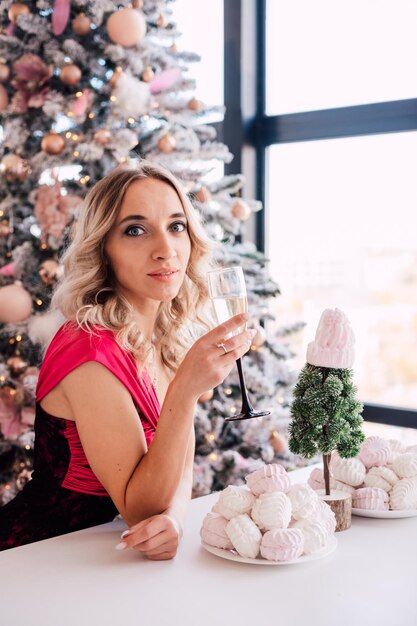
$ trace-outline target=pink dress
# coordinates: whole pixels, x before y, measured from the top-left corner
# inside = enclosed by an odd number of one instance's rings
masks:
[[[48,348],[40,370],[36,398],[34,469],[31,479],[14,499],[0,509],[0,551],[110,521],[118,514],[116,507],[92,470],[84,453],[75,422],[50,415],[41,407],[40,402],[66,375],[85,362],[96,361],[105,366],[128,390],[136,407],[145,435],[148,448],[151,443],[156,429],[160,408],[155,390],[145,369],[139,379],[135,359],[117,344],[113,332],[96,327],[93,335],[80,329],[73,322],[67,322],[59,329]]]

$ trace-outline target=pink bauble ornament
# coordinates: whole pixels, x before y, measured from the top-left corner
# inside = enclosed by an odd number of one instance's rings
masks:
[[[30,295],[23,287],[21,281],[17,281],[13,284],[0,288],[0,322],[5,323],[14,323],[26,320],[30,316],[32,309],[32,299]]]
[[[113,13],[109,18],[107,22],[107,31],[110,38],[113,42],[124,47],[132,47],[136,45],[142,40],[146,33],[146,20],[141,12],[133,8],[125,7]]]
[[[10,77],[10,70],[9,66],[2,62],[0,62],[0,83],[4,83],[8,81]]]
[[[9,103],[9,99],[7,91],[4,86],[0,83],[0,111],[5,111],[7,108]]]

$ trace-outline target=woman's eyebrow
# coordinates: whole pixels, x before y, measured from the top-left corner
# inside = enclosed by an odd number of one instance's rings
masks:
[[[123,218],[119,223],[119,225],[125,222],[135,220],[142,221],[146,221],[149,219],[145,216],[136,214],[134,215],[129,215]],[[185,213],[175,213],[170,215],[168,219],[179,218],[185,217]]]

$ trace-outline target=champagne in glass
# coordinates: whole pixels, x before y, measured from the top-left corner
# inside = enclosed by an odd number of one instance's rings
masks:
[[[236,266],[212,271],[208,273],[208,279],[209,291],[213,304],[217,319],[219,324],[223,323],[235,315],[247,312],[247,303],[246,286],[243,271],[241,267]],[[225,421],[234,421],[247,419],[269,415],[269,411],[259,412],[255,411],[249,400],[243,372],[241,359],[239,357],[237,364],[242,395],[242,409],[240,414],[225,419]],[[241,328],[228,336],[242,332],[243,328]]]

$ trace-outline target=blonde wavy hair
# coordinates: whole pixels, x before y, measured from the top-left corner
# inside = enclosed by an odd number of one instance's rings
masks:
[[[115,222],[128,187],[134,182],[149,178],[160,180],[170,185],[178,195],[188,222],[188,231],[191,243],[191,252],[183,283],[177,296],[172,301],[160,303],[154,329],[154,338],[160,347],[162,360],[172,371],[176,370],[185,352],[198,337],[213,326],[213,315],[208,305],[208,292],[206,282],[206,273],[215,266],[210,255],[215,243],[206,235],[197,213],[178,180],[161,165],[143,160],[138,167],[119,166],[94,185],[86,196],[73,240],[63,255],[64,274],[53,295],[51,309],[59,310],[66,319],[76,322],[80,328],[94,334],[94,327],[98,326],[114,332],[116,340],[123,349],[129,351],[142,363],[146,362],[153,350],[135,321],[133,307],[118,290],[118,286],[104,251],[107,236]]]

